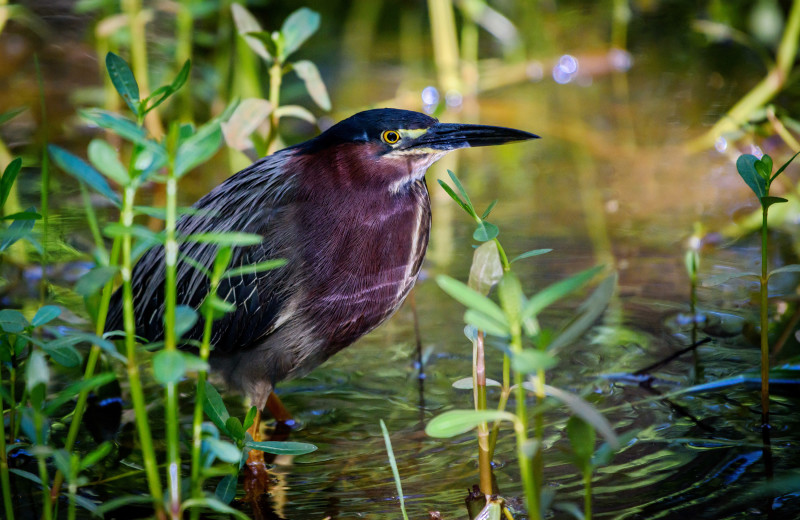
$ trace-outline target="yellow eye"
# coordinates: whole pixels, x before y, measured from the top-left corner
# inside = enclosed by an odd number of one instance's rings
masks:
[[[394,144],[398,142],[401,138],[400,134],[396,131],[391,130],[387,130],[382,133],[381,138],[383,141],[389,144]]]

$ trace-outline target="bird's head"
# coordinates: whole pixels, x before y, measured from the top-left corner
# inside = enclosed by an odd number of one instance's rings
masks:
[[[300,146],[299,154],[323,157],[334,168],[338,175],[347,179],[348,184],[354,183],[384,186],[392,192],[398,192],[405,186],[424,177],[427,168],[450,151],[461,148],[497,145],[509,142],[534,139],[539,137],[529,132],[507,128],[482,125],[441,123],[436,119],[421,113],[404,110],[383,108],[363,111],[339,122],[314,139]]]

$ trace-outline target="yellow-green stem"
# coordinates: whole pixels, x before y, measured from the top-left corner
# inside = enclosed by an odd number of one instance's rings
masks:
[[[769,425],[769,367],[770,363],[769,359],[768,316],[768,257],[767,253],[768,235],[768,229],[767,225],[768,215],[768,207],[764,206],[762,209],[762,242],[761,247],[762,259],[760,287],[760,312],[761,334],[761,394],[762,416],[762,425]]]
[[[135,334],[136,335],[131,278],[132,272],[132,235],[127,231],[122,238],[122,262],[123,316],[127,362],[127,372],[133,406],[135,414],[135,421],[139,437],[148,485],[157,517],[164,518],[163,494],[149,425],[147,412],[136,353]],[[127,228],[133,225],[134,209],[133,211],[134,190],[131,186],[124,189],[122,216],[123,225]]]
[[[584,520],[592,520],[592,469],[590,465],[583,470],[584,496]]]
[[[49,487],[49,479],[47,471],[46,457],[45,453],[37,452],[37,456],[39,475],[43,492],[43,513],[42,518],[45,520],[51,520],[53,516],[52,507],[53,504]],[[43,449],[46,445],[44,441],[44,419],[41,410],[36,409],[33,414],[35,430],[37,438],[36,443],[38,447]]]
[[[198,499],[203,497],[202,482],[202,463],[201,458],[202,438],[203,404],[205,400],[205,387],[207,376],[206,370],[200,370],[198,373],[193,420],[192,445],[191,484],[192,497]],[[204,325],[203,336],[199,352],[200,358],[204,361],[208,360],[210,353],[210,345],[213,320],[213,308],[209,305],[204,314]],[[219,283],[219,273],[213,273],[210,285],[210,295],[215,294]],[[198,520],[200,511],[193,509],[191,515],[192,520]]]
[[[14,520],[14,515],[11,498],[11,491],[6,446],[5,418],[3,412],[4,407],[2,393],[0,391],[0,485],[2,489],[5,517],[10,520]]]
[[[516,387],[516,413],[519,425],[516,429],[518,459],[520,467],[520,473],[523,485],[529,516],[533,520],[541,519],[539,490],[533,469],[531,457],[525,453],[525,449],[528,442],[527,431],[527,425],[526,390],[523,386],[523,374],[514,371],[514,380]],[[510,349],[514,354],[522,352],[522,346],[521,327],[519,323],[511,323],[511,338]]]
[[[41,262],[40,300],[43,305],[44,303],[47,291],[48,238],[49,224],[49,156],[47,151],[48,133],[48,125],[46,107],[44,95],[44,84],[38,57],[35,55],[34,60],[37,76],[39,92],[41,119],[42,144],[41,163],[41,170],[40,207],[42,218],[42,238],[41,243],[42,247]]]
[[[193,0],[181,0],[177,16],[176,55],[176,64],[178,71],[182,67],[184,63],[192,58],[192,41],[193,23],[192,8]],[[192,122],[193,118],[191,102],[191,95],[192,91],[190,85],[191,78],[189,78],[180,92],[180,108],[181,120],[185,122]]]
[[[176,237],[177,205],[177,181],[174,170],[174,151],[170,151],[170,155],[172,159],[169,164],[166,186],[165,260],[166,264],[165,285],[165,351],[177,352],[176,324],[175,319],[177,282],[176,278],[178,251],[178,245]],[[180,482],[180,467],[179,410],[177,382],[167,382],[165,392],[165,412],[167,423],[167,479],[169,494],[169,515],[176,520],[181,518]]]
[[[272,111],[270,114],[270,125],[269,134],[267,138],[267,153],[273,153],[276,145],[278,128],[278,118],[276,112],[280,102],[280,90],[283,72],[281,63],[277,60],[270,66],[269,73],[270,84],[269,99]]]
[[[77,401],[68,432],[65,448],[66,452],[72,452],[75,443],[80,429],[90,391],[87,387],[79,393]],[[104,287],[102,292],[95,331],[96,335],[100,336],[104,333],[110,299],[112,294],[113,281],[108,281]],[[93,345],[90,350],[84,371],[83,380],[87,380],[93,376],[102,349],[97,345]],[[110,265],[117,265],[121,244],[120,239],[115,239],[112,246]],[[57,496],[63,482],[63,474],[59,471],[55,474],[52,490],[53,497]]]

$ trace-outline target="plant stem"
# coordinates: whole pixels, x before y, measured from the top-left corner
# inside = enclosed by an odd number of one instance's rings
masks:
[[[269,134],[267,138],[267,153],[273,153],[276,145],[278,126],[278,118],[276,112],[280,102],[280,90],[283,72],[281,64],[276,57],[275,62],[270,66],[269,73],[270,84],[269,99],[271,106]]]
[[[139,365],[136,358],[135,329],[132,283],[132,237],[129,231],[122,236],[122,262],[123,316],[125,335],[125,342],[127,361],[127,372],[135,415],[135,420],[139,436],[148,484],[157,518],[165,518],[164,511],[163,496],[151,434],[147,417],[147,412],[143,389],[140,377]],[[133,207],[135,191],[133,187],[127,186],[124,190],[122,216],[123,225],[128,228],[133,225],[134,212]]]
[[[176,53],[176,64],[179,71],[184,63],[192,58],[192,43],[193,21],[192,8],[194,0],[181,0],[177,15]],[[186,83],[182,88],[179,94],[180,98],[180,107],[179,112],[181,116],[181,120],[185,122],[192,122],[193,118],[191,100],[192,91],[189,83],[192,78],[188,78]]]
[[[165,351],[177,351],[176,325],[175,320],[177,283],[176,278],[178,251],[178,244],[176,238],[177,204],[177,181],[174,168],[175,149],[170,151],[170,161],[166,183],[165,260],[166,264],[165,285]],[[170,502],[169,512],[171,517],[177,520],[181,518],[180,481],[180,469],[179,410],[177,383],[172,381],[166,384],[165,409],[167,424],[167,479]],[[170,134],[177,131],[177,126],[172,126]],[[174,140],[177,143],[177,133]]]
[[[52,510],[52,500],[49,485],[49,479],[47,471],[46,456],[43,452],[37,451],[36,458],[37,456],[39,475],[43,492],[43,513],[42,518],[45,520],[51,520],[53,515]],[[44,441],[44,431],[43,416],[41,410],[34,409],[33,415],[35,431],[37,436],[36,443],[39,449],[43,449],[46,445]]]
[[[768,236],[768,206],[762,206],[761,260],[760,303],[761,343],[761,394],[762,416],[762,425],[765,426],[769,424],[769,368],[770,362],[769,357],[768,318],[768,256],[767,252]]]
[[[749,118],[753,111],[761,107],[775,96],[784,86],[791,72],[800,39],[800,0],[794,0],[777,53],[775,66],[768,72],[766,76],[743,97],[706,133],[690,142],[688,146],[690,152],[696,152],[712,146],[717,138],[725,133],[734,131]]]
[[[527,504],[529,518],[536,520],[541,519],[539,490],[533,469],[531,457],[526,454],[526,448],[528,443],[527,430],[528,425],[526,403],[526,391],[523,385],[523,374],[515,371],[514,378],[516,389],[516,413],[519,423],[519,427],[515,429],[517,440],[517,450],[520,468],[520,472]],[[522,352],[522,335],[520,323],[511,323],[511,338],[510,349],[514,354]]]
[[[42,235],[41,246],[42,244],[41,265],[40,298],[42,305],[46,297],[47,289],[47,263],[49,216],[49,156],[47,151],[48,131],[48,125],[46,107],[44,95],[44,85],[38,55],[34,55],[34,60],[38,82],[41,117],[41,127],[43,143],[42,147],[41,168],[40,208],[42,216]]]
[[[487,410],[485,355],[484,348],[484,331],[478,331],[474,344],[473,377],[473,388],[475,388],[475,410]],[[491,448],[489,442],[489,432],[488,423],[484,421],[478,425],[477,432],[478,441],[480,489],[487,496],[493,494],[492,488]]]
[[[130,49],[132,69],[140,88],[140,94],[142,99],[146,98],[150,93],[148,67],[148,60],[146,46],[147,42],[145,28],[146,19],[142,10],[142,0],[122,0],[122,8],[128,18],[128,23],[130,34]],[[156,139],[160,139],[164,133],[163,126],[156,110],[152,110],[146,117],[147,127],[150,132]]]
[[[592,468],[590,464],[583,472],[584,494],[584,520],[592,520]]]
[[[64,448],[71,453],[77,439],[90,390],[86,388],[80,392],[73,414]],[[96,335],[101,336],[104,332],[110,299],[112,294],[112,281],[108,281],[103,289],[100,303],[95,331]],[[98,345],[92,345],[87,359],[83,377],[84,381],[92,377],[102,350]],[[65,476],[59,471],[55,474],[52,492],[53,498],[57,497]],[[121,244],[120,240],[115,239],[112,246],[110,265],[117,265]]]
[[[11,498],[11,492],[6,445],[5,419],[3,412],[4,408],[2,394],[0,391],[0,483],[2,489],[5,517],[9,520],[14,520],[14,513]],[[13,408],[9,411],[13,413]]]
[[[203,495],[202,486],[202,463],[201,458],[202,438],[203,404],[205,400],[205,386],[207,378],[207,372],[199,369],[198,373],[192,432],[191,490],[193,498],[201,499]],[[209,305],[205,308],[203,336],[199,352],[199,356],[203,361],[207,361],[209,357],[214,313],[213,307]],[[212,272],[209,296],[215,295],[219,284],[221,273]],[[191,516],[193,520],[199,519],[199,511],[193,508]]]

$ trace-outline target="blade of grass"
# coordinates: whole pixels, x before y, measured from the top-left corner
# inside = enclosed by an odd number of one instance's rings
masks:
[[[408,520],[408,516],[405,508],[403,490],[395,457],[393,451],[390,437],[384,421],[381,418],[380,423],[385,444],[397,491],[402,514],[404,520]]]

